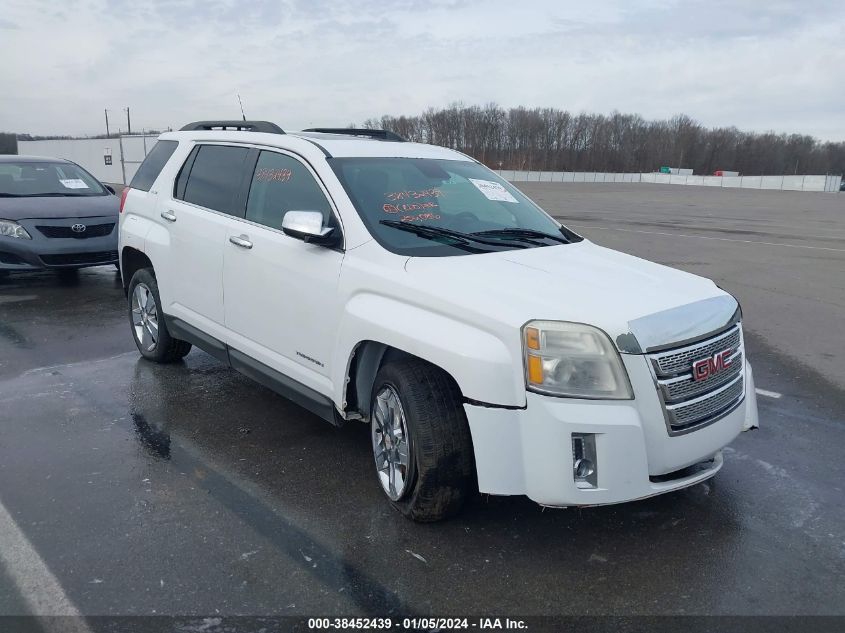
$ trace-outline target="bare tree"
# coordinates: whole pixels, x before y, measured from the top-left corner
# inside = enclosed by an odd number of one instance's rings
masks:
[[[388,129],[412,141],[433,143],[462,151],[495,168],[527,170],[635,172],[654,171],[663,166],[692,168],[696,173],[708,174],[718,170],[733,170],[746,174],[845,173],[845,142],[821,142],[807,135],[743,132],[734,127],[706,128],[688,116],[680,114],[666,120],[647,121],[639,115],[614,112],[609,115],[590,113],[573,114],[561,109],[516,107],[505,110],[494,103],[476,106],[455,102],[442,109],[429,108],[418,116],[385,116],[365,120],[363,127]]]

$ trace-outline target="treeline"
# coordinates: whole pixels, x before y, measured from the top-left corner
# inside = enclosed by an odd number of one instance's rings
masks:
[[[494,168],[526,170],[624,172],[653,172],[663,166],[692,168],[696,174],[710,174],[717,170],[738,171],[745,175],[816,174],[845,174],[845,142],[821,142],[809,135],[744,132],[734,127],[706,128],[684,114],[665,120],[647,120],[636,114],[576,114],[553,108],[502,108],[494,104],[471,106],[456,103],[441,109],[430,108],[418,116],[386,116],[366,120],[363,127],[388,129],[412,141],[431,143],[459,150]]]
[[[125,132],[117,132],[108,134],[98,134],[77,136],[67,135],[34,135],[26,133],[20,133],[16,134],[17,140],[22,141],[59,140],[80,140],[103,139],[117,139],[128,134]],[[169,127],[167,130],[144,129],[140,132],[135,132],[134,135],[158,135],[171,130]]]

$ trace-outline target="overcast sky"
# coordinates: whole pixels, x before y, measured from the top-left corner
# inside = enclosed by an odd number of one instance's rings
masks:
[[[666,0],[618,0],[583,2],[512,0],[99,0],[56,2],[52,0],[0,0],[0,130],[44,134],[93,134],[105,132],[103,110],[109,108],[112,128],[125,128],[124,107],[131,106],[132,128],[179,126],[191,120],[240,116],[236,94],[241,93],[247,117],[271,120],[291,129],[345,124],[384,114],[412,114],[460,100],[467,104],[550,106],[574,111],[638,113],[651,119],[683,112],[709,126],[735,126],[748,130],[808,133],[827,140],[845,141],[845,5],[839,0],[699,2]]]

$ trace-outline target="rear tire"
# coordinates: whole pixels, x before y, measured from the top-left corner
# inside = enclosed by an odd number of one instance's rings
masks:
[[[371,435],[378,480],[393,507],[407,518],[419,522],[438,521],[458,513],[477,488],[472,441],[459,390],[451,377],[435,366],[417,359],[392,361],[380,369],[373,387],[371,417]]]
[[[134,341],[143,358],[159,363],[170,363],[181,359],[189,353],[192,347],[190,343],[172,337],[168,330],[161,307],[160,297],[155,276],[150,268],[144,268],[135,272],[129,284],[128,299],[128,315]]]

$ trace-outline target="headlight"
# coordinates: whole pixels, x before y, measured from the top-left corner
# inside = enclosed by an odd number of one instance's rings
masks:
[[[523,326],[523,344],[525,356],[526,385],[529,390],[548,395],[597,399],[631,399],[633,396],[628,377],[618,353],[605,333],[591,326],[575,323],[551,321],[532,321]]]
[[[9,237],[25,239],[32,239],[29,233],[19,224],[13,221],[0,219],[0,236],[4,236]]]

